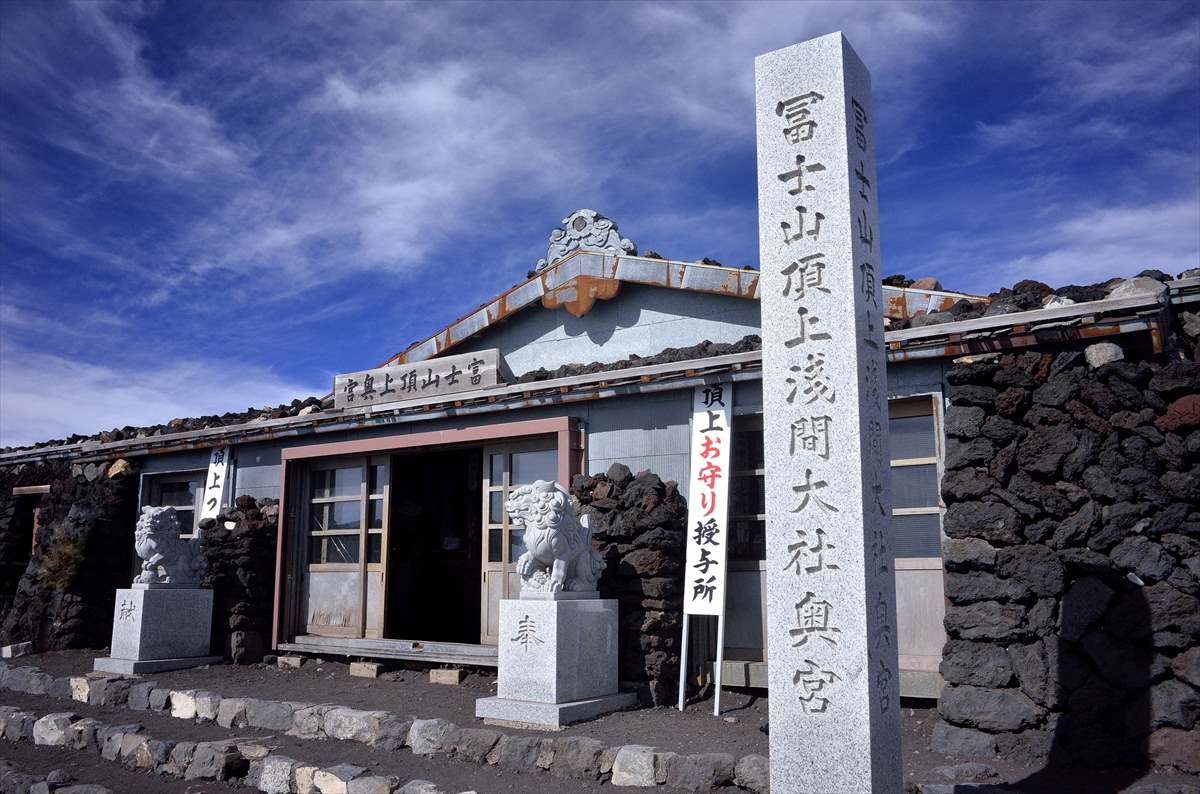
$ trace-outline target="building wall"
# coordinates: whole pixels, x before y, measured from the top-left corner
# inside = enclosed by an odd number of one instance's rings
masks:
[[[616,299],[597,302],[584,317],[575,318],[563,310],[548,310],[538,306],[526,309],[506,322],[485,331],[453,348],[454,354],[497,347],[515,376],[540,368],[552,370],[565,364],[585,364],[596,361],[609,362],[625,359],[630,355],[652,356],[672,347],[686,347],[705,341],[730,343],[760,332],[759,304],[756,300],[624,283]]]

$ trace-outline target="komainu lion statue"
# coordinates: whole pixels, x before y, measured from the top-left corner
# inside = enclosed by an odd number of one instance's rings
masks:
[[[581,521],[576,515],[567,492],[555,482],[539,480],[530,485],[524,485],[511,491],[505,506],[512,524],[524,524],[524,540],[527,550],[517,561],[517,571],[522,578],[522,590],[550,592],[596,592],[599,578],[605,567],[604,559],[591,545],[591,535],[586,516]]]
[[[134,585],[166,585],[199,587],[200,577],[207,566],[207,560],[201,552],[198,537],[189,540],[180,538],[178,517],[173,507],[143,507],[136,525],[135,536],[135,550],[142,561],[141,571],[133,580]]]

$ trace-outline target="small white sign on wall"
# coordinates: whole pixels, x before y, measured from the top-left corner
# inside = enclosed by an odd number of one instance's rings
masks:
[[[732,383],[717,383],[694,389],[690,455],[690,475],[684,599],[684,613],[688,615],[724,615],[728,535],[727,526],[731,444],[730,423],[732,399]]]
[[[227,446],[213,449],[211,453],[207,474],[202,493],[199,519],[216,518],[219,513],[224,502],[224,496],[226,489],[226,479],[231,448]]]

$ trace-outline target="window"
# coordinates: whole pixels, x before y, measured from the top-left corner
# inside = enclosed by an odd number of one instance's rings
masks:
[[[933,395],[889,400],[889,422],[893,510],[891,523],[894,555],[900,558],[941,556],[941,514],[939,465],[941,446]],[[730,488],[731,558],[743,560],[765,560],[765,481],[762,414],[734,416],[733,425],[733,470]]]
[[[316,464],[310,469],[308,479],[308,565],[357,565],[365,542],[367,564],[381,563],[386,508],[385,489],[388,484],[388,468],[386,458],[364,459],[360,458]]]
[[[143,506],[166,507],[173,507],[178,515],[181,537],[191,537],[197,530],[200,502],[206,475],[206,470],[193,471],[149,476],[147,495]]]
[[[531,484],[539,480],[554,481],[558,480],[558,457],[556,449],[531,449],[520,451],[505,451],[490,453],[488,457],[488,478],[485,485],[488,501],[485,522],[488,534],[487,543],[487,561],[495,563],[514,563],[526,550],[523,537],[525,530],[522,525],[508,523],[508,517],[504,508],[510,490],[522,485]],[[505,541],[504,536],[507,528],[507,560],[503,560]]]
[[[765,561],[765,474],[762,414],[734,415],[732,426],[732,478],[730,482],[730,513],[729,517],[730,551],[733,560]]]
[[[889,404],[889,427],[893,510],[891,526],[894,556],[898,558],[937,557],[941,556],[941,508],[939,475],[940,437],[935,410],[934,395],[924,395],[919,397],[891,400]]]

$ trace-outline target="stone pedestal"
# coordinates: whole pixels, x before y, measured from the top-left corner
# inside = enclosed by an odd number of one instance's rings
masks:
[[[500,603],[499,678],[497,696],[476,700],[476,715],[488,724],[556,730],[575,722],[633,705],[636,695],[618,692],[618,609],[617,600],[592,598],[559,600],[507,599]]]
[[[120,588],[116,593],[110,658],[96,658],[93,666],[96,671],[130,674],[179,669],[220,662],[222,656],[210,656],[213,592],[207,588]]]

